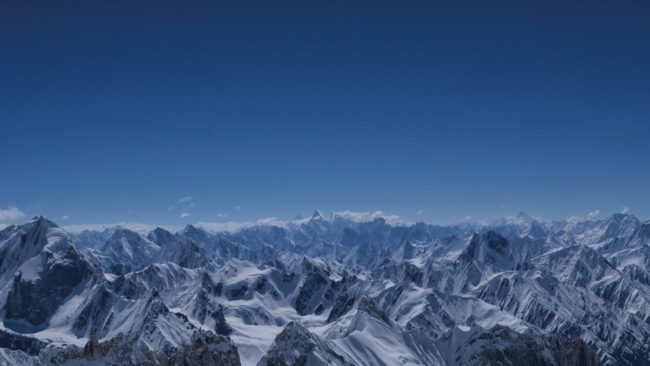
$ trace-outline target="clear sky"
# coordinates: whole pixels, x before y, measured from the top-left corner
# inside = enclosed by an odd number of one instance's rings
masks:
[[[606,215],[627,207],[640,218],[650,218],[650,2],[578,1],[456,2],[378,1],[349,4],[343,1],[257,2],[239,1],[137,1],[3,2],[0,19],[0,222],[41,213],[66,224],[134,222],[180,225],[199,221],[252,220],[270,216],[287,219],[314,211],[383,211],[413,221],[444,222],[510,215],[521,211],[551,219],[599,210]]]

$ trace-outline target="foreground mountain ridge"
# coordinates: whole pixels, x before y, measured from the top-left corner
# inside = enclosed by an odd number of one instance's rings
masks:
[[[378,365],[480,365],[485,364],[594,365],[650,365],[650,224],[625,213],[606,218],[542,222],[522,214],[486,225],[465,223],[457,225],[390,225],[381,217],[362,223],[340,216],[325,218],[317,211],[312,217],[281,226],[256,226],[233,233],[214,233],[190,225],[175,234],[159,227],[146,235],[120,228],[70,234],[50,220],[38,216],[26,224],[9,226],[0,232],[0,364],[75,365],[147,364],[152,365],[298,365],[303,364]]]

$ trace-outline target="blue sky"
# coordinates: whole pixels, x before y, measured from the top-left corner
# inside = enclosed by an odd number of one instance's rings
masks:
[[[650,217],[650,38],[649,5],[606,2],[499,2],[495,3],[373,2],[373,6],[335,2],[148,2],[97,1],[62,4],[11,2],[0,15],[0,137],[0,225],[40,213],[67,224],[134,222],[179,225],[200,221],[249,221],[267,217],[289,218],[314,211],[382,211],[412,221],[445,222],[506,216],[520,211],[550,219],[601,211],[605,214],[622,211],[624,206],[641,218]]]

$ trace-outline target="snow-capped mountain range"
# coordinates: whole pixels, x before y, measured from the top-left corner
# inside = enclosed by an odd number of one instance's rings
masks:
[[[650,365],[650,221],[644,222],[631,215],[544,222],[522,214],[488,224],[463,223],[458,225],[394,224],[379,216],[362,222],[337,214],[327,218],[317,211],[310,217],[278,226],[258,225],[232,233],[210,231],[190,225],[175,233],[159,227],[145,235],[119,227],[71,234],[43,216],[0,230],[0,365],[490,365]]]

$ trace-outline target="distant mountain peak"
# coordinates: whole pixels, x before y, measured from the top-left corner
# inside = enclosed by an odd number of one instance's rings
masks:
[[[40,227],[59,227],[56,223],[52,221],[41,215],[39,216],[34,216],[31,221],[31,223],[33,223],[39,226]]]
[[[147,235],[147,239],[157,244],[158,245],[163,246],[177,241],[176,236],[167,230],[160,227],[158,227],[153,230]]]
[[[474,233],[469,243],[459,258],[460,259],[465,262],[476,261],[488,264],[495,264],[506,265],[511,256],[510,245],[507,239],[497,232],[492,230],[490,230],[481,235]]]
[[[202,233],[202,234],[206,232],[202,227],[198,227],[191,224],[187,224],[182,231],[184,233]]]

